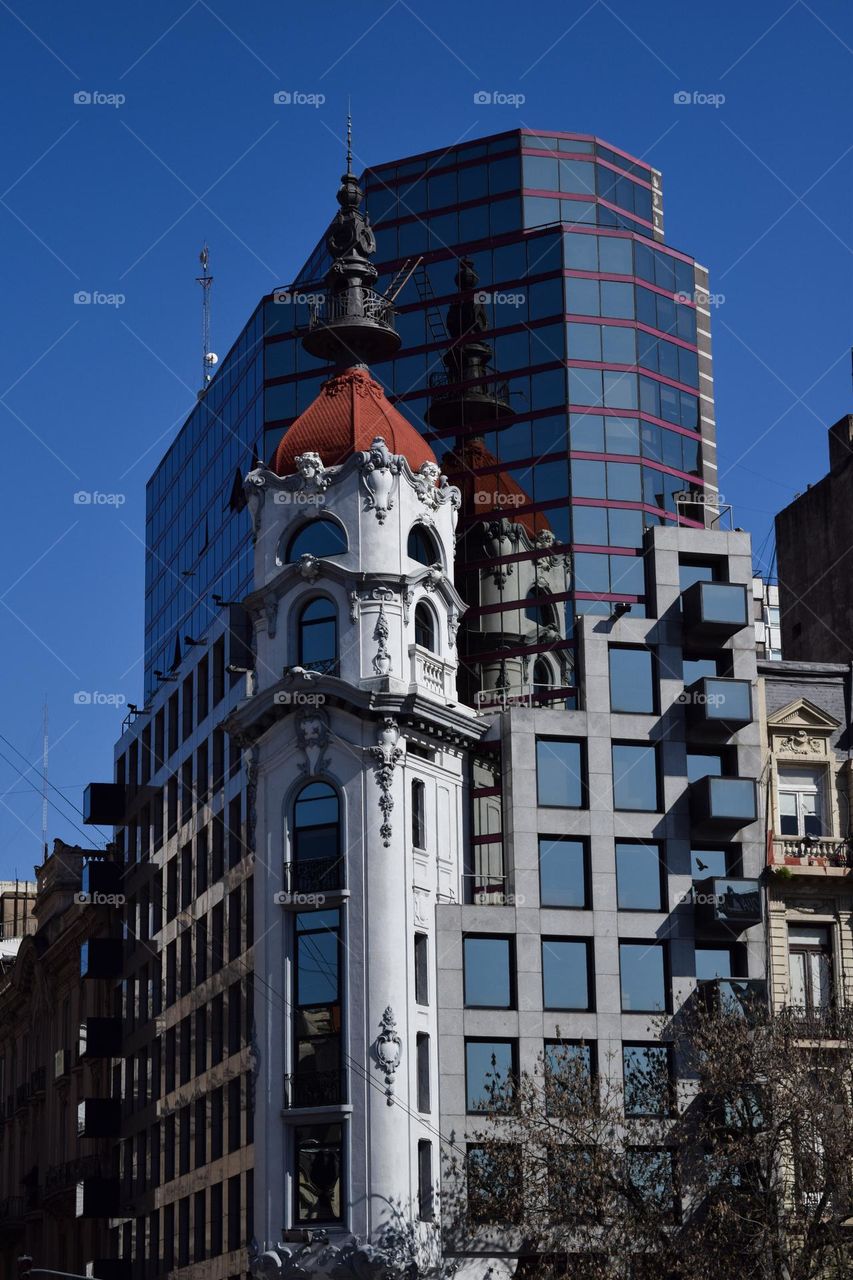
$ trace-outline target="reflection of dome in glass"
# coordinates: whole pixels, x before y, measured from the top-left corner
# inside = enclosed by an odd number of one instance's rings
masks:
[[[498,460],[487,448],[482,438],[477,436],[469,439],[444,456],[442,466],[450,482],[460,488],[462,495],[462,511],[464,515],[485,517],[497,514],[523,527],[533,541],[544,531],[551,531],[545,512],[518,511],[520,507],[532,505],[532,497],[505,471],[491,471],[484,473],[484,469],[498,466]]]

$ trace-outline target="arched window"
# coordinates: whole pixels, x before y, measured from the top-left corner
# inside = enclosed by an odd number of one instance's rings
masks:
[[[347,539],[343,528],[332,519],[320,518],[304,525],[293,535],[287,547],[285,563],[295,563],[306,553],[322,558],[339,555],[347,551]]]
[[[298,665],[311,670],[332,674],[337,672],[338,662],[337,611],[332,601],[326,597],[318,597],[307,603],[300,612],[298,626]]]
[[[439,548],[433,535],[422,524],[415,524],[409,532],[407,543],[407,556],[426,566],[441,564],[442,560]]]
[[[310,892],[326,889],[340,888],[342,884],[342,869],[340,823],[340,805],[337,793],[332,786],[324,782],[312,782],[303,787],[298,794],[294,803],[292,837],[292,861],[288,866],[288,883],[290,892]]]
[[[411,784],[411,830],[413,847],[419,849],[426,849],[426,824],[425,783],[419,779],[414,779]]]
[[[436,630],[434,617],[430,608],[423,601],[416,605],[414,621],[415,644],[434,652],[436,648]]]
[[[547,661],[542,658],[538,658],[534,663],[533,676],[533,682],[536,689],[551,687],[553,682],[551,669]]]

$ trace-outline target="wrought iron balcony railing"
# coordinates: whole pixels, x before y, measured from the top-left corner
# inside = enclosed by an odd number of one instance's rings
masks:
[[[286,1075],[284,1081],[284,1104],[287,1109],[338,1105],[346,1101],[346,1079],[345,1072],[338,1070],[317,1072],[299,1072]]]
[[[309,317],[309,327],[313,329],[337,321],[363,318],[390,329],[394,329],[394,308],[387,298],[370,288],[358,286],[354,286],[339,293],[328,293],[310,304]]]
[[[288,862],[284,864],[284,880],[286,891],[291,894],[310,894],[336,891],[344,888],[344,858],[336,856]]]
[[[789,1024],[793,1033],[804,1039],[829,1039],[836,1040],[847,1039],[853,1036],[853,1009],[838,1006],[834,1001],[824,1005],[816,1006],[786,1006],[778,1015]]]

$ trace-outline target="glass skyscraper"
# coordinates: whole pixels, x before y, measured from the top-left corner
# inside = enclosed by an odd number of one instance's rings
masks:
[[[426,434],[447,470],[473,469],[492,495],[490,514],[501,501],[527,536],[490,549],[488,565],[501,564],[497,597],[469,599],[468,628],[482,614],[492,619],[495,655],[521,644],[531,655],[570,646],[577,613],[610,611],[613,600],[627,601],[642,615],[645,586],[641,542],[648,524],[702,523],[702,490],[715,490],[715,447],[706,272],[688,255],[664,243],[661,175],[649,165],[591,136],[514,131],[368,169],[361,178],[376,237],[380,293],[414,267],[395,300],[401,353],[371,370],[401,411]],[[180,655],[184,636],[203,633],[217,608],[212,598],[239,599],[249,584],[249,524],[239,481],[257,455],[269,461],[283,432],[316,396],[328,367],[304,350],[301,340],[330,260],[323,239],[291,285],[263,299],[148,484],[145,677],[150,692],[156,668],[167,672]],[[448,397],[448,311],[460,297],[456,278],[461,258],[469,259],[486,325],[476,337],[489,345],[496,411],[488,424],[437,426],[428,409],[437,397]],[[483,518],[477,490],[463,509],[460,531]],[[560,556],[566,575],[538,574],[536,562]],[[571,686],[571,660],[550,683]],[[532,576],[512,568],[525,559],[535,566]],[[529,626],[499,619],[524,616]],[[476,460],[463,447],[476,441]]]

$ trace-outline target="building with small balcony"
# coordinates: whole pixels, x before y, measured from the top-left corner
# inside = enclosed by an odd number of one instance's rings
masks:
[[[759,663],[759,696],[764,758],[762,797],[767,829],[766,857],[767,913],[770,994],[773,1008],[795,1022],[807,1040],[833,1040],[853,1028],[853,833],[851,826],[851,678],[849,665],[779,661]]]

